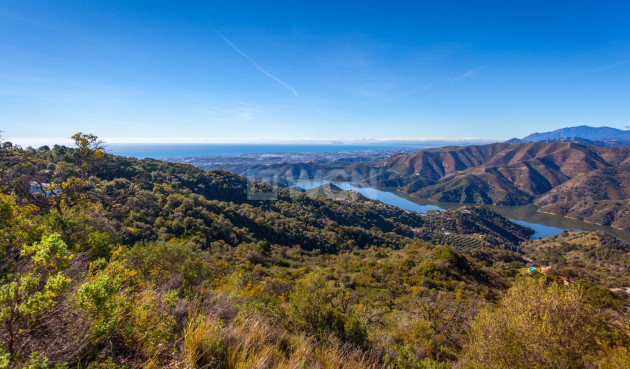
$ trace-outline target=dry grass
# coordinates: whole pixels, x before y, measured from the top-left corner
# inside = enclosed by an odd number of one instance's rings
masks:
[[[184,333],[182,359],[177,367],[184,368],[258,369],[300,369],[304,368],[323,369],[374,369],[387,367],[375,359],[369,358],[364,351],[347,344],[343,344],[332,338],[323,343],[302,334],[291,334],[279,327],[273,326],[262,317],[257,315],[236,319],[225,327],[218,321],[207,314],[192,311]]]
[[[213,322],[210,318],[196,312],[191,312],[184,332],[183,347],[183,357],[186,367],[195,368],[222,368],[225,361],[225,346],[220,326],[215,322]]]

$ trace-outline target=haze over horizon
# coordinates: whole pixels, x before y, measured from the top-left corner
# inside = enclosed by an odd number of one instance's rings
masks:
[[[0,5],[0,125],[5,138],[51,140],[81,131],[126,142],[197,139],[205,138],[219,142],[239,141],[344,140],[413,138],[502,140],[574,125],[608,126],[627,130],[630,123],[630,37],[630,4],[612,1],[594,2],[531,2],[520,4],[492,1],[476,4],[433,0],[395,6],[382,2],[362,2],[360,6],[346,1],[300,4],[292,2],[210,2],[183,5],[164,2],[114,2],[98,3],[10,1]]]
[[[446,138],[388,138],[384,139],[374,138],[341,139],[335,138],[285,138],[263,137],[224,138],[190,137],[173,138],[163,137],[130,137],[126,138],[116,137],[101,137],[100,140],[107,144],[242,144],[299,145],[358,145],[396,145],[400,146],[422,144],[457,143],[468,144],[500,142],[505,139],[469,138],[454,139]],[[74,146],[74,141],[69,137],[6,137],[0,136],[0,139],[25,147],[30,146],[36,147],[43,145],[58,145]]]

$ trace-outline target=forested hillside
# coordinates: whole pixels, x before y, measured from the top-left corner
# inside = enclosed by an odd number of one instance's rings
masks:
[[[413,213],[327,187],[304,194],[276,188],[223,171],[206,171],[186,165],[106,155],[95,135],[76,134],[76,148],[20,149],[5,143],[0,148],[0,368],[372,368],[622,368],[630,366],[630,321],[627,317],[628,294],[608,289],[624,287],[629,246],[614,239],[577,234],[566,240],[526,241],[532,232],[484,208],[466,207],[445,212]],[[275,200],[248,200],[248,191],[277,193]],[[528,273],[528,262],[540,267],[551,263],[556,273]],[[576,282],[565,287],[562,277]]]

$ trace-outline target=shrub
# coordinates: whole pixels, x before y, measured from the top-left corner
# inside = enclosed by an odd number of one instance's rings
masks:
[[[44,316],[52,314],[59,301],[62,297],[71,280],[63,275],[62,271],[67,268],[73,256],[57,233],[42,237],[41,242],[30,245],[24,245],[20,254],[21,259],[28,258],[28,273],[13,273],[0,287],[0,328],[6,330],[8,338],[6,344],[9,356],[16,360],[20,360],[20,342]]]
[[[181,276],[180,283],[184,290],[188,290],[202,281],[210,278],[212,271],[212,265],[210,265],[207,257],[207,253],[201,251],[195,246],[187,242],[179,240],[174,240],[167,242],[154,242],[146,244],[138,244],[131,249],[128,253],[130,264],[139,271],[146,280],[149,280],[156,284],[164,284],[177,275]]]
[[[100,232],[93,232],[88,235],[87,240],[87,247],[92,257],[97,258],[103,258],[108,259],[111,255],[113,248],[109,241],[109,237],[107,234]]]
[[[358,346],[362,346],[365,344],[367,337],[367,329],[364,323],[356,317],[351,318],[347,319],[344,325],[344,339]]]
[[[336,291],[327,286],[322,277],[311,274],[298,282],[295,289],[290,295],[288,313],[289,325],[295,330],[304,332],[322,339],[332,334],[342,339],[360,346],[365,343],[367,336],[367,330],[364,323],[352,314],[349,308],[350,293],[342,289]]]
[[[128,315],[126,318],[126,323],[123,329],[123,336],[126,342],[127,346],[144,357],[150,359],[154,359],[164,351],[173,337],[173,330],[175,323],[173,318],[165,312],[161,311],[154,292],[149,290],[141,293],[135,297]]]
[[[89,277],[87,281],[80,286],[76,293],[76,300],[78,305],[92,320],[90,332],[94,340],[98,341],[111,335],[117,330],[131,306],[130,295],[131,290],[137,282],[135,272],[126,268],[122,259],[122,249],[119,248],[113,255],[109,263],[102,259],[90,264]]]
[[[581,289],[573,287],[567,287],[556,284],[545,285],[543,280],[526,278],[517,282],[507,293],[497,308],[483,310],[472,323],[468,350],[464,359],[464,368],[510,368],[547,367],[573,369],[590,367],[590,362],[598,353],[598,342],[596,338],[600,324],[594,311],[582,301]]]

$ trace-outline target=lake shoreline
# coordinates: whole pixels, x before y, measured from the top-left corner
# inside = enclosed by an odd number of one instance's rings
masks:
[[[376,200],[408,210],[404,206],[411,206],[407,203],[395,203],[401,201],[389,196],[394,196],[418,206],[417,210],[413,210],[421,213],[432,210],[444,211],[462,206],[479,205],[485,206],[505,217],[520,224],[528,226],[537,232],[531,237],[535,239],[539,237],[545,238],[559,234],[565,231],[602,231],[626,242],[630,242],[630,232],[618,230],[612,227],[590,223],[577,219],[573,220],[563,216],[554,214],[546,214],[538,211],[538,207],[534,205],[506,206],[475,204],[447,203],[426,199],[421,199],[398,191],[394,188],[359,187],[347,182],[319,181],[308,181],[307,185],[311,188],[315,185],[321,185],[325,183],[333,183],[345,190],[356,190],[365,195],[369,190],[378,191],[372,194],[368,193],[372,200]],[[379,193],[387,198],[377,198]]]
[[[630,242],[630,232],[612,227],[585,221],[578,219],[574,219],[557,214],[550,213],[539,211],[539,208],[535,205],[508,206],[488,205],[482,205],[488,207],[502,215],[509,218],[532,223],[569,230],[596,231],[603,231],[623,241]],[[464,205],[470,205],[472,204],[446,203],[431,201],[430,202],[439,206],[448,206],[448,208],[453,208]],[[424,201],[413,201],[418,199],[410,196],[409,200],[420,203]]]

